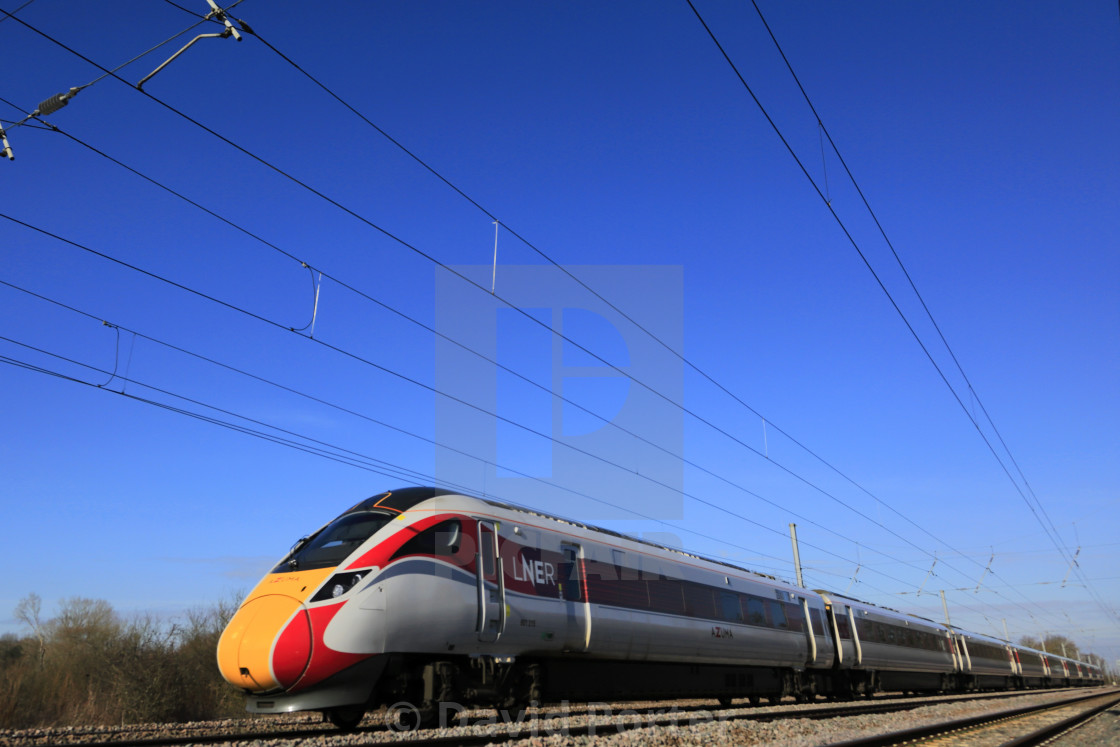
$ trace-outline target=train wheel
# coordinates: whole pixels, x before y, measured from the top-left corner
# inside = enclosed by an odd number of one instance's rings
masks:
[[[722,696],[717,698],[719,705],[723,708],[730,708],[732,704],[733,700],[731,697]]]
[[[780,694],[772,694],[768,696],[768,704],[771,706],[776,706],[780,704],[782,697]]]
[[[761,701],[760,696],[756,694],[752,694],[747,697],[749,702],[752,707],[758,707]]]
[[[331,708],[326,711],[326,715],[330,722],[343,731],[351,731],[357,728],[365,714],[365,707],[361,705],[351,705]]]

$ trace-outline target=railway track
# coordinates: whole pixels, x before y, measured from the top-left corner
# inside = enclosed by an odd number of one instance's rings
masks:
[[[233,732],[212,726],[184,725],[147,730],[47,733],[40,739],[25,736],[8,742],[15,747],[38,747],[49,744],[70,747],[152,747],[156,745],[209,744],[305,740],[309,739],[354,738],[364,743],[396,742],[405,737],[410,745],[476,745],[505,743],[523,739],[552,736],[575,737],[608,736],[626,731],[672,727],[683,729],[704,725],[724,726],[745,722],[770,723],[797,719],[820,720],[905,712],[934,705],[1017,699],[1041,693],[1033,691],[1024,693],[991,693],[928,697],[882,696],[868,700],[753,708],[746,704],[723,707],[701,704],[672,702],[656,704],[602,703],[560,707],[547,707],[531,711],[527,719],[513,723],[492,711],[449,712],[444,727],[406,735],[386,724],[384,713],[370,715],[363,726],[348,735],[327,724],[314,723],[306,718],[290,723]],[[850,745],[888,745],[892,741],[856,741]],[[1076,690],[1076,701],[1086,700],[1084,690]],[[1039,709],[1035,706],[1014,710],[1022,713]],[[1110,696],[1120,701],[1120,692]]]
[[[921,727],[837,743],[832,747],[891,747],[895,745],[926,745],[938,747],[951,747],[955,745],[993,744],[1002,747],[1033,747],[1088,721],[1104,711],[1120,703],[1120,691],[1074,696],[1057,703],[1035,705],[971,718],[954,720]]]

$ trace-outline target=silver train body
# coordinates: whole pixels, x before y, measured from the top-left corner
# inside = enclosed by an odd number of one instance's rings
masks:
[[[1088,685],[1103,681],[1099,667],[1024,648],[827,592],[806,590],[768,576],[592,527],[492,501],[426,488],[405,488],[364,500],[297,545],[248,596],[224,632],[217,651],[222,676],[245,691],[250,712],[322,710],[340,727],[354,726],[367,709],[398,702],[414,703],[419,714],[432,714],[440,704],[489,705],[518,712],[533,702],[674,697],[767,699],[864,696],[880,690],[935,691]]]

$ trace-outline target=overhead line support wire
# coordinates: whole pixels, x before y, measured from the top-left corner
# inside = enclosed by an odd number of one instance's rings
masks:
[[[127,397],[241,432],[337,461],[377,472],[388,476],[412,481],[434,480],[463,491],[469,492],[464,486],[371,457],[261,421],[140,381],[122,377],[127,382],[169,396],[299,438],[354,456],[341,458],[318,447],[308,447],[304,444],[238,425],[148,399],[129,395],[122,391],[106,390],[118,394],[123,394]],[[755,553],[770,559],[785,562],[781,559],[758,552],[754,549],[722,540],[659,520],[629,508],[547,481],[510,469],[516,474],[548,484],[574,494],[661,524],[678,531],[684,531],[727,546]],[[366,419],[370,418],[260,377],[132,330],[121,327],[134,335],[199,359],[319,402]],[[100,368],[0,335],[0,340],[103,374],[110,373]],[[80,379],[1,355],[0,360],[25,368],[96,388],[102,387]],[[94,320],[96,316],[1,280],[1,284]],[[356,460],[368,460],[399,471],[399,476],[361,464]],[[437,442],[392,426],[386,426],[439,446]],[[458,452],[475,459],[480,459],[464,452]],[[681,552],[693,552],[686,548],[680,547]],[[106,322],[102,322],[108,326],[117,326]]]
[[[781,57],[817,121],[819,129],[828,140],[831,147],[841,164],[919,302],[968,388],[1023,482],[1027,490],[1034,499],[1046,520],[1057,535],[1057,530],[1041,502],[1034,491],[987,409],[973,386],[956,355],[902,260],[899,254],[865,195],[816,109],[758,5],[757,0],[751,0],[754,8]]]
[[[70,88],[67,92],[58,93],[42,101],[36,109],[11,125],[8,129],[24,125],[31,119],[52,114],[63,108],[81,91],[93,85],[109,75],[115,76],[115,72],[138,60],[186,33],[207,20],[204,18],[192,25],[118,66],[111,71],[79,55],[83,59],[103,71],[103,75],[84,85]],[[0,22],[10,18],[73,53],[73,51],[13,15],[34,0],[28,2],[11,12],[0,8],[0,12],[5,15],[0,18]],[[0,127],[0,143],[4,144],[0,152],[0,156],[6,157],[10,160],[14,160],[14,155],[6,136],[5,128]],[[213,6],[212,0],[206,1]],[[185,46],[176,56],[186,49]],[[167,64],[166,62],[156,72]]]
[[[238,43],[243,40],[226,16],[224,11],[212,0],[205,0],[213,8],[201,21],[208,21],[212,19],[223,22],[224,28],[222,32],[210,34],[200,34],[195,37],[179,50],[136,84],[138,90],[142,89],[143,85],[193,45],[204,38],[227,38],[232,35]]]
[[[573,273],[508,225],[501,224],[509,233],[576,283],[664,348],[688,367],[753,414],[763,420],[765,426],[766,418],[760,413],[630,316],[588,285]],[[493,221],[496,226],[499,222],[496,216],[383,129],[373,122],[315,77],[253,30],[245,28],[247,32],[253,35],[282,59],[434,176]],[[936,541],[952,549],[951,545],[934,535],[926,528],[914,521],[883,501],[829,462],[779,427],[770,422],[771,427],[832,471],[889,510]],[[768,447],[762,456],[769,460]],[[959,551],[953,550],[959,555],[964,556]],[[174,5],[170,0],[164,0]]]
[[[788,506],[783,506],[693,461],[590,410],[583,405],[553,392],[547,387],[454,339],[336,277],[318,269],[320,278],[324,276],[346,289],[436,336],[523,381],[527,384],[561,400],[610,427],[614,428],[748,495],[772,506],[788,511]],[[300,260],[296,256],[202,205],[55,126],[47,123],[50,129],[87,148],[127,170],[273,249],[312,272],[313,284],[315,268]],[[790,511],[791,515],[805,522],[837,536],[843,536],[803,515]],[[287,327],[288,331],[301,332],[311,327],[315,317],[313,312],[312,322],[299,328]],[[889,555],[883,555],[888,559],[907,564]],[[921,551],[919,546],[909,543],[914,548]],[[316,298],[319,289],[316,284]],[[909,541],[900,537],[905,542]]]
[[[1059,541],[1060,535],[1041,500],[1037,495],[976,390],[940,327],[893,244],[826,127],[758,5],[756,0],[752,0],[755,10],[823,132],[889,249],[966,385],[1007,456],[1042,515],[1034,514],[1036,518],[1062,556],[1071,561],[1068,548]],[[1112,618],[1120,623],[1120,615],[1107,606],[1078,566],[1077,573],[1099,606]],[[1007,475],[1030,509],[1032,503],[1020,489],[1012,477]],[[962,401],[962,408],[979,431],[979,426]],[[989,448],[1002,467],[1002,459],[989,443]]]
[[[670,490],[699,503],[764,530],[781,535],[779,531],[694,494],[673,487],[646,474],[636,473],[605,458],[542,433],[516,421],[493,412],[347,350],[324,341],[299,335],[303,338],[418,387],[513,426],[526,432],[564,446],[569,449],[592,459],[625,471],[653,484]],[[266,317],[131,264],[94,249],[4,214],[0,212],[0,217],[139,273],[274,327],[296,334],[289,328]],[[804,543],[825,554],[847,561],[847,558],[817,546]],[[881,571],[877,572],[903,585],[901,580],[889,576]],[[867,548],[885,557],[893,559],[885,553]]]
[[[789,562],[784,559],[759,553],[755,549],[742,546],[654,518],[594,496],[518,470],[513,467],[490,461],[454,447],[442,444],[435,440],[321,398],[306,393],[209,357],[124,326],[104,321],[98,316],[1,279],[0,284],[9,288],[107,326],[126,331],[133,336],[270,386],[421,441],[434,447],[448,450],[491,467],[500,468],[518,476],[600,503],[609,507],[629,512],[640,518],[645,518],[675,530],[683,531],[723,545],[756,553],[769,559],[781,562]]]
[[[1016,481],[985,434],[960,397],[878,274],[833,207],[829,204],[825,196],[800,159],[747,82],[691,0],[686,1],[742,85],[795,161],[842,231],[919,346],[972,424],[1024,502],[1042,526],[1051,541],[1065,558],[1066,552],[1042,522],[1041,518]]]
[[[381,467],[363,463],[361,459],[331,452],[326,449],[305,444],[232,422],[223,420],[158,401],[125,392],[102,388],[82,379],[6,356],[0,356],[1,362],[95,388],[107,392],[123,396],[128,399],[151,405],[236,431],[245,435],[251,435],[274,443],[396,479],[415,481],[418,476],[425,479],[429,477],[419,473],[409,474],[412,470],[396,465]],[[98,368],[0,335],[1,340],[83,367],[95,372],[108,373]],[[226,411],[129,378],[130,383],[173,397],[253,422],[250,418]],[[283,429],[265,425],[283,432]]]
[[[194,120],[188,116],[170,106],[164,102],[152,96],[146,92],[142,92],[144,93],[155,101],[160,104],[172,111],[178,114],[189,121],[201,127],[225,142],[226,142],[237,149],[240,150],[251,157],[257,160],[263,164],[271,168],[281,174],[301,185],[313,192],[315,194],[337,206],[360,220],[367,223],[372,227],[381,232],[387,236],[397,241],[408,248],[430,260],[443,267],[450,270],[450,268],[448,268],[444,265],[431,257],[422,251],[410,245],[396,237],[391,234],[384,229],[377,225],[372,223],[353,212],[336,202],[327,197],[321,193],[300,182],[284,172],[280,170],[276,167],[261,159],[245,149],[241,147],[224,137]],[[702,418],[700,418],[690,411],[684,410],[694,417],[696,417],[703,422],[711,427],[715,428],[717,431],[722,433],[726,436],[738,442],[746,448],[757,453],[757,450],[754,449],[745,444],[743,444],[732,436],[711,424],[707,421]],[[817,490],[822,492],[833,500],[838,500],[833,496],[832,496],[818,487],[810,483],[800,476],[793,473],[786,469],[787,472],[790,472],[791,475],[804,482],[805,482],[813,487]],[[96,65],[96,63],[93,63],[83,56],[73,50],[72,50],[46,35],[36,29],[32,27],[28,26],[28,27],[44,36],[52,41],[54,41],[70,51],[74,54]],[[666,397],[660,393],[653,390],[650,390],[655,394],[665,399],[677,407],[681,407],[681,405],[670,400]],[[645,386],[643,382],[635,379],[635,383]],[[470,280],[460,275],[460,277],[468,282],[471,282]],[[573,341],[568,340],[579,347],[583,348]],[[722,507],[716,507],[721,510],[726,511],[726,509],[722,509]],[[590,354],[594,356],[595,355],[589,351],[585,351]],[[842,504],[850,509],[852,507]],[[513,308],[517,308],[505,302]],[[796,440],[792,439],[796,444]],[[24,24],[25,26],[28,24]],[[120,77],[113,75],[116,77]],[[451,270],[453,273],[455,272]],[[572,273],[568,273],[569,275]],[[476,284],[472,282],[472,284]],[[858,511],[855,513],[859,513]],[[100,68],[103,69],[105,68]],[[459,273],[454,273],[457,274]],[[574,280],[574,275],[573,278]],[[504,303],[504,298],[503,301]],[[879,522],[874,522],[877,523]]]
[[[329,203],[392,240],[482,291],[487,292],[484,287],[425,252],[320,191],[291,175],[240,145],[144,90],[138,89],[140,93],[191,123],[199,127],[249,157]],[[651,393],[729,439],[759,456],[761,452],[746,443],[631,375],[624,372],[577,342],[561,335],[565,340],[605,365],[614,369]],[[844,507],[917,549],[922,549],[897,533],[840,500],[815,484],[776,461],[768,460],[787,474]],[[19,19],[15,18],[21,24],[124,83],[133,87],[126,81],[82,54]],[[500,296],[493,296],[529,320],[553,334],[559,334],[532,315]]]
[[[795,441],[793,442],[797,442],[793,439],[790,439]],[[163,102],[158,102],[161,103]],[[171,110],[174,111],[176,110]],[[527,241],[526,243],[528,243]],[[594,292],[593,290],[592,292]],[[826,462],[825,464],[827,464]],[[872,497],[874,497],[873,495]],[[49,38],[49,37],[48,36],[48,38]],[[76,53],[75,52],[75,54],[76,54]],[[104,68],[103,67],[103,69],[104,69]],[[158,100],[157,99],[157,101],[158,101]],[[188,117],[188,119],[189,119],[189,118]],[[196,122],[196,124],[197,124],[197,123]],[[215,132],[215,134],[216,134],[216,133]],[[231,142],[231,144],[232,144],[232,143]],[[570,274],[570,273],[569,272],[569,274]],[[585,285],[585,287],[586,287],[586,286]],[[601,298],[601,297],[600,296],[600,298]],[[605,300],[605,299],[604,298],[604,300]],[[608,303],[608,305],[609,305],[609,304]],[[625,316],[625,315],[624,314],[624,316]],[[690,365],[691,365],[691,364],[690,363]],[[833,469],[834,469],[834,468],[833,467]],[[850,479],[850,478],[849,477],[849,479]]]

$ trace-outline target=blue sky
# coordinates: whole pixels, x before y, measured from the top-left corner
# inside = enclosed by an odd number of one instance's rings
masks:
[[[0,111],[16,160],[0,162],[0,304],[4,320],[0,356],[77,378],[88,386],[6,363],[0,367],[0,499],[8,560],[0,584],[0,631],[19,632],[10,612],[28,592],[41,594],[48,615],[65,596],[103,597],[120,611],[171,614],[245,591],[293,541],[363,497],[398,485],[437,481],[670,542],[792,579],[788,523],[797,522],[807,583],[941,620],[937,590],[946,589],[953,622],[985,634],[1061,632],[1113,661],[1120,657],[1117,515],[1120,351],[1118,77],[1120,22],[1114,3],[759,3],[765,18],[976,392],[971,394],[750,3],[699,2],[695,5],[775,124],[768,122],[686,3],[263,3],[247,0],[233,9],[260,37],[200,40],[138,91],[109,76],[90,85],[41,125],[10,127],[51,95],[95,81],[103,72],[27,26],[112,69],[195,23],[171,3],[34,1],[0,24],[6,67]],[[386,476],[154,406],[138,397],[174,407],[403,469]],[[133,85],[206,26],[192,31],[118,71]],[[228,219],[239,231],[92,151],[92,147]],[[519,240],[520,236],[615,305],[611,310]],[[265,40],[369,120],[363,121],[260,41]],[[686,365],[617,315],[619,309],[685,356]],[[472,204],[374,129],[382,129],[478,204]],[[495,217],[500,221],[496,294],[490,295]]]

